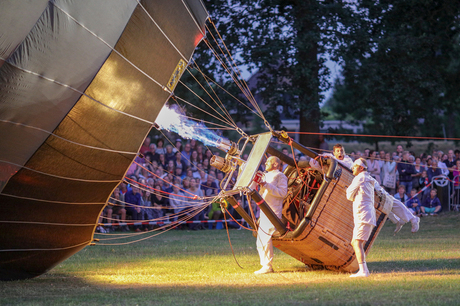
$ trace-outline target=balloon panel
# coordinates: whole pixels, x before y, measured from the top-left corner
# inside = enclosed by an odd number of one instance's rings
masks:
[[[58,1],[49,4],[23,43],[0,70],[0,88],[8,89],[0,94],[0,128],[8,133],[7,142],[0,144],[0,187],[4,187],[0,195],[0,217],[0,227],[6,238],[0,240],[0,280],[33,277],[46,271],[90,243],[101,211],[111,193],[125,173],[162,107],[171,94],[164,89],[181,58],[187,62],[200,39],[207,14],[199,0],[179,1],[143,1],[144,8],[135,5],[138,1],[101,1]],[[201,20],[194,20],[191,16],[201,16]]]

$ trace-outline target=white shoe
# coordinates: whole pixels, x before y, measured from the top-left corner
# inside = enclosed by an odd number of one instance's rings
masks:
[[[357,273],[350,275],[351,278],[364,277],[368,277],[370,276],[370,272],[368,271],[358,271]]]
[[[413,233],[417,232],[419,229],[420,218],[419,217],[415,217],[411,219],[412,228],[411,231]]]
[[[262,274],[273,273],[274,271],[272,267],[263,267],[259,270],[254,272],[254,274]]]
[[[394,231],[394,235],[396,235],[402,228],[404,224],[405,223],[401,223],[401,221],[397,221],[399,222],[396,224],[396,229]]]

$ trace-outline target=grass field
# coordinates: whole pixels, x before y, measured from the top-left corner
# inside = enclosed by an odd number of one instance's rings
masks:
[[[31,280],[0,283],[0,305],[227,305],[460,305],[460,213],[445,213],[435,217],[422,218],[419,234],[410,234],[410,224],[406,225],[397,236],[393,236],[394,225],[387,222],[368,256],[368,265],[372,274],[368,279],[351,279],[345,274],[328,271],[309,271],[302,263],[275,249],[275,273],[257,276],[252,273],[259,268],[255,239],[249,231],[230,230],[231,242],[241,268],[235,263],[225,230],[182,231],[174,230],[138,243],[116,246],[98,246],[87,247],[46,274]]]

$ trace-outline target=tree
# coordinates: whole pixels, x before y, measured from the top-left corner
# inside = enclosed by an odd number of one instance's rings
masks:
[[[277,129],[281,128],[279,105],[285,110],[289,107],[298,111],[294,114],[300,119],[300,132],[318,132],[321,118],[319,103],[323,98],[320,93],[329,86],[327,79],[329,72],[324,63],[330,50],[341,38],[339,34],[343,21],[351,17],[350,9],[339,0],[318,1],[314,0],[231,0],[227,1],[209,0],[205,3],[216,25],[232,55],[239,60],[238,64],[244,64],[252,71],[258,70],[262,73],[259,78],[256,94],[260,96],[267,108],[264,115],[270,125]],[[197,53],[197,62],[201,62],[212,75],[219,75],[222,71],[217,62],[210,60],[209,54],[200,49]],[[316,137],[302,134],[299,141],[308,146],[316,146]],[[230,109],[236,104],[230,100],[223,101]],[[222,83],[230,84],[232,80],[222,78]],[[285,98],[287,93],[291,98],[289,103]],[[238,118],[243,121],[247,112]]]
[[[458,117],[460,89],[458,85],[460,80],[459,57],[460,2],[456,0],[432,1],[407,0],[387,1],[377,1],[361,0],[356,2],[355,14],[357,18],[349,19],[350,23],[345,25],[349,34],[344,37],[343,43],[334,55],[341,61],[343,68],[343,79],[339,80],[335,86],[333,109],[343,117],[350,116],[358,120],[367,119],[365,129],[368,134],[442,136],[441,119]],[[455,137],[454,120],[450,120],[448,131],[450,137]]]

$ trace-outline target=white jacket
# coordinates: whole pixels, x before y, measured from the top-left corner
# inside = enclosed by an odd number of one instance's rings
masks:
[[[265,201],[270,207],[277,216],[281,219],[282,214],[283,202],[287,194],[288,188],[287,184],[288,180],[284,174],[278,170],[273,170],[264,174],[263,181],[267,183],[260,189],[260,194]]]
[[[374,205],[374,184],[375,180],[371,177],[367,171],[363,171],[354,178],[351,184],[347,189],[346,194],[348,200],[353,201],[353,215],[355,224],[367,224],[376,225],[376,217]]]

